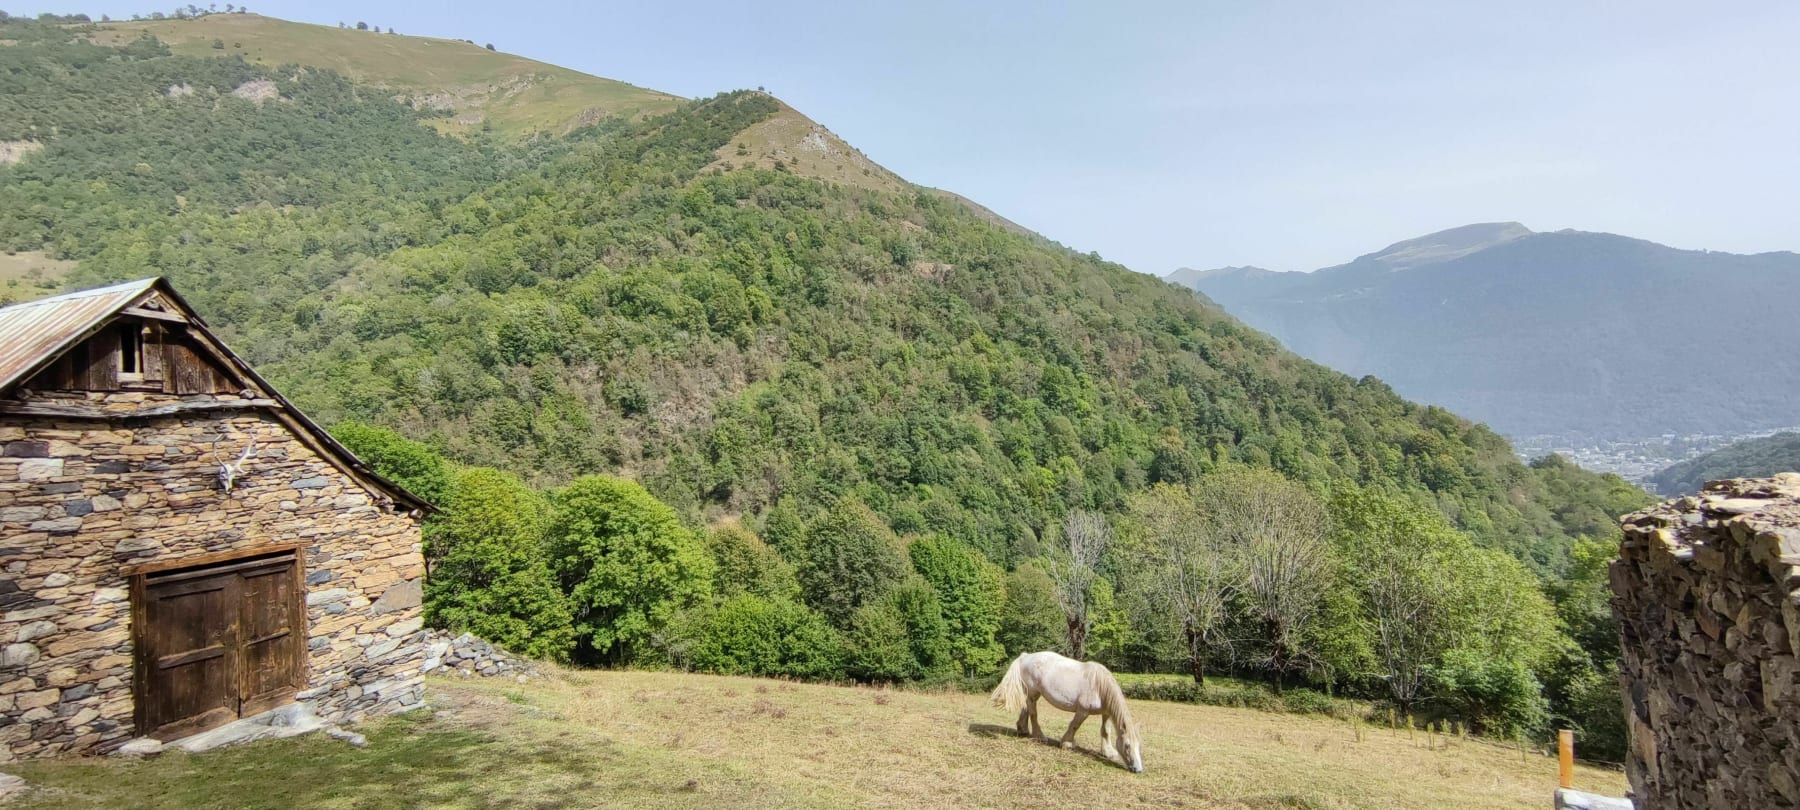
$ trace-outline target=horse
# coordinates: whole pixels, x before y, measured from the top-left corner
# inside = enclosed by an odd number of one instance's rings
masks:
[[[1060,742],[1062,747],[1071,748],[1078,728],[1090,714],[1101,714],[1101,737],[1105,756],[1121,760],[1132,773],[1143,773],[1142,746],[1137,725],[1133,722],[1120,686],[1108,669],[1099,663],[1078,661],[1050,651],[1023,654],[1014,660],[991,697],[994,703],[1018,714],[1017,729],[1020,735],[1044,740],[1037,716],[1037,699],[1042,697],[1058,709],[1071,712],[1074,716]],[[1120,747],[1116,751],[1107,733],[1108,720],[1113,724]]]

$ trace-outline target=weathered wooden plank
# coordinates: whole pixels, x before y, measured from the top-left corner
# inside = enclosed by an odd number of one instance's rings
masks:
[[[269,557],[268,564],[275,564],[286,559],[295,559],[305,544],[300,542],[287,542],[216,552],[129,566],[122,569],[121,574],[129,576],[228,563],[251,557]],[[285,553],[293,556],[284,558],[277,556]]]
[[[117,331],[107,329],[96,333],[85,341],[87,349],[87,366],[85,370],[85,390],[96,391],[111,391],[119,389],[119,344]]]
[[[259,409],[280,410],[280,403],[275,399],[250,399],[196,401],[165,404],[131,410],[108,410],[86,405],[0,401],[0,414],[14,415],[86,419],[119,420],[149,418],[191,413]]]
[[[178,338],[168,344],[171,348],[168,354],[169,363],[167,372],[174,380],[174,393],[179,395],[192,394],[215,393],[214,377],[210,365],[192,347],[187,340]]]
[[[176,323],[185,324],[189,322],[187,318],[173,313],[154,310],[137,307],[128,307],[120,311],[122,315],[132,316]]]
[[[146,384],[159,385],[163,383],[166,354],[163,344],[163,327],[157,323],[147,323],[144,331],[142,355],[143,365],[143,379]]]

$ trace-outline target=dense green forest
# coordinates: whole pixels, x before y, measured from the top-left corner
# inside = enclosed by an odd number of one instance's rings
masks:
[[[1354,380],[1293,356],[1186,291],[1103,260],[999,228],[939,195],[846,189],[776,169],[707,170],[719,148],[778,107],[763,93],[730,92],[645,121],[606,120],[561,139],[441,138],[388,96],[316,68],[173,56],[152,39],[109,48],[84,41],[84,26],[6,19],[0,49],[0,138],[43,145],[0,173],[0,247],[79,262],[68,287],[160,274],[170,278],[230,343],[300,405],[389,473],[449,508],[427,528],[432,620],[479,631],[537,655],[586,663],[657,663],[711,670],[890,681],[986,675],[1018,650],[1057,646],[1125,668],[1231,672],[1383,696],[1413,711],[1461,717],[1498,731],[1544,727],[1553,712],[1595,728],[1616,710],[1600,574],[1617,516],[1648,501],[1635,487],[1552,458],[1521,465],[1498,435],[1440,409],[1407,403],[1376,378]],[[1170,589],[1195,565],[1211,590]],[[233,90],[268,82],[279,97],[257,101]],[[1417,635],[1391,637],[1406,609]]]
[[[1784,432],[1765,437],[1744,440],[1672,465],[1656,473],[1650,481],[1658,491],[1671,496],[1676,496],[1698,492],[1709,481],[1732,478],[1771,476],[1777,473],[1800,471],[1800,433]]]

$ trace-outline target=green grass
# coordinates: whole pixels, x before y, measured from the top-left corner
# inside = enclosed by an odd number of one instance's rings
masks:
[[[364,725],[370,746],[363,750],[320,736],[263,742],[201,755],[170,753],[145,762],[95,758],[16,763],[7,768],[35,786],[14,807],[48,808],[729,807],[1179,806],[1209,808],[1386,808],[1424,805],[1469,808],[1542,808],[1555,783],[1554,760],[1469,741],[1424,738],[1321,717],[1272,714],[1243,709],[1136,701],[1132,711],[1144,727],[1146,774],[1133,775],[1099,754],[1098,723],[1085,724],[1072,751],[1015,737],[1010,718],[980,695],[887,690],[659,672],[570,672],[532,683],[431,680],[431,710]],[[1580,767],[1577,787],[1618,795],[1625,787],[1619,773]],[[1046,732],[1060,734],[1068,715],[1045,712]]]
[[[522,135],[534,132],[564,133],[596,116],[628,116],[669,111],[682,102],[679,97],[454,40],[380,33],[293,22],[250,14],[216,14],[188,20],[134,21],[103,24],[99,40],[110,42],[129,40],[147,31],[178,53],[203,57],[241,55],[250,61],[270,66],[291,63],[328,68],[363,82],[390,88],[409,96],[444,94],[452,99],[455,116],[433,121],[443,131],[463,132],[487,123],[503,134]],[[225,47],[213,49],[215,39]],[[471,23],[472,35],[480,26]]]

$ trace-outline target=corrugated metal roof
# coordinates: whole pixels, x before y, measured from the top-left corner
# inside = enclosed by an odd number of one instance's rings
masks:
[[[94,328],[153,289],[158,279],[151,278],[47,298],[0,308],[0,392],[9,389],[83,338]]]

